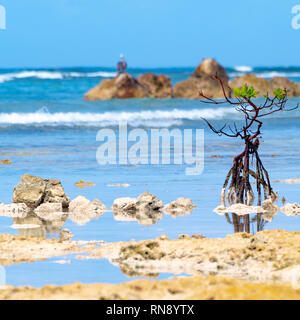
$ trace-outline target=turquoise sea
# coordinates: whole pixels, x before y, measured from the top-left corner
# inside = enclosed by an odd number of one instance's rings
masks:
[[[11,203],[14,188],[24,173],[61,180],[66,193],[72,199],[81,194],[91,200],[98,197],[109,209],[115,199],[121,197],[136,197],[147,189],[166,204],[180,197],[191,198],[197,207],[192,214],[175,218],[167,215],[152,225],[143,225],[135,221],[117,221],[110,210],[98,219],[79,225],[69,219],[63,226],[74,233],[74,240],[103,240],[107,242],[152,239],[164,233],[174,240],[181,234],[202,234],[208,237],[223,237],[233,232],[233,226],[227,223],[225,218],[214,213],[213,209],[219,205],[220,192],[225,176],[232,164],[232,157],[242,150],[241,142],[212,134],[201,118],[206,118],[219,127],[225,122],[236,121],[239,125],[240,117],[230,106],[209,105],[197,100],[171,99],[140,99],[91,102],[83,101],[83,94],[103,79],[115,76],[114,68],[59,68],[55,69],[0,69],[0,159],[11,159],[13,165],[0,165],[0,202]],[[205,162],[203,174],[196,176],[186,176],[185,171],[186,165],[99,165],[96,159],[97,148],[102,144],[95,139],[99,129],[108,128],[117,131],[120,120],[126,120],[130,129],[137,128],[148,130],[154,128],[205,129]],[[14,285],[29,285],[40,287],[49,283],[58,285],[79,281],[85,283],[101,282],[119,283],[130,279],[117,268],[105,260],[78,260],[73,256],[50,259],[44,262],[14,265],[6,268],[6,283]],[[300,108],[291,112],[272,115],[264,122],[260,149],[261,157],[270,174],[272,181],[300,177]],[[227,69],[230,78],[250,71],[262,77],[285,76],[294,81],[300,82],[300,67],[257,68],[236,67]],[[174,83],[188,78],[195,68],[169,68],[165,69],[130,69],[130,73],[137,76],[146,72],[163,73],[170,77]],[[265,229],[282,229],[300,231],[300,220],[296,217],[288,217],[279,212],[270,223],[265,224]],[[273,188],[290,202],[300,202],[300,184],[273,183]],[[13,222],[11,218],[0,217],[0,233],[17,234],[21,231],[11,228]],[[80,180],[95,182],[96,186],[79,190],[73,184]],[[64,265],[53,263],[57,259],[70,259],[73,263]],[[291,98],[288,103],[291,107],[300,102],[300,98]],[[57,237],[59,232],[49,229],[48,238]],[[107,186],[113,184],[130,184],[128,188]],[[161,274],[158,278],[168,278],[170,274]],[[216,155],[223,157],[210,157]]]

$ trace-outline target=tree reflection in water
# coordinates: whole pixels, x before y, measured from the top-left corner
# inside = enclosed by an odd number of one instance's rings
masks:
[[[263,218],[263,214],[255,214],[254,217],[250,218],[250,220],[248,223],[248,218],[242,217],[234,213],[232,213],[232,220],[230,217],[229,213],[225,213],[225,217],[227,222],[233,225],[234,233],[242,232],[246,232],[250,233],[252,230],[252,233],[256,233],[256,232],[264,230],[265,225],[269,222]]]

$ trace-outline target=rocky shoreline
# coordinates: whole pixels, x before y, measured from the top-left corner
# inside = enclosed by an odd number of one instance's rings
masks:
[[[231,234],[224,238],[218,238],[214,239],[206,238],[202,235],[179,235],[179,240],[170,240],[165,234],[156,239],[150,240],[110,243],[105,243],[101,240],[87,241],[73,241],[69,239],[46,239],[42,237],[6,235],[0,235],[0,265],[7,266],[20,263],[38,261],[54,257],[59,257],[71,254],[78,254],[75,258],[80,260],[101,259],[106,259],[112,264],[119,267],[122,272],[130,277],[136,276],[155,277],[162,273],[171,273],[175,275],[185,274],[206,276],[210,275],[237,278],[249,281],[292,285],[296,288],[300,288],[300,232],[289,232],[281,230],[260,231],[254,235],[243,233]]]
[[[136,79],[131,75],[127,73],[118,74],[115,78],[102,80],[100,84],[90,90],[85,94],[84,99],[88,101],[136,98],[161,98],[159,99],[170,98],[201,99],[199,92],[203,92],[208,98],[224,98],[223,93],[221,88],[219,82],[211,77],[217,74],[222,80],[227,95],[231,96],[233,88],[238,87],[239,88],[246,84],[253,87],[259,92],[258,97],[262,97],[266,93],[272,94],[274,90],[279,88],[287,89],[289,97],[300,97],[300,83],[294,82],[284,77],[273,77],[269,80],[260,78],[253,74],[246,74],[235,78],[229,81],[228,75],[225,69],[215,59],[205,58],[188,79],[180,82],[173,86],[171,79],[164,75],[156,75],[152,73],[148,73],[140,76]]]
[[[157,281],[139,280],[116,285],[99,283],[95,284],[85,284],[75,283],[70,285],[58,286],[49,285],[39,289],[28,287],[19,287],[17,288],[9,286],[4,289],[0,290],[0,300],[84,300],[300,300],[300,291],[287,285],[267,284],[259,284],[237,279],[211,276],[205,277],[195,276],[193,277],[182,277],[169,280]]]
[[[53,257],[67,258],[69,263],[75,260],[106,259],[128,277],[142,276],[153,279],[161,273],[170,273],[176,275],[186,274],[191,277],[162,281],[138,281],[115,285],[96,284],[92,285],[75,284],[61,287],[48,286],[40,290],[28,287],[21,288],[1,287],[0,299],[63,299],[100,299],[210,299],[259,299],[263,298],[276,299],[288,298],[300,299],[300,232],[289,232],[282,230],[268,230],[258,232],[254,235],[246,233],[235,233],[222,238],[207,238],[200,234],[192,235],[180,234],[177,240],[171,240],[164,234],[155,239],[138,241],[106,243],[100,239],[92,241],[72,241],[73,234],[68,230],[62,228],[67,218],[81,225],[92,219],[101,217],[108,208],[99,200],[91,201],[81,196],[71,200],[65,193],[59,180],[49,180],[25,174],[14,190],[13,203],[8,205],[0,204],[0,215],[12,218],[15,228],[19,228],[20,236],[0,234],[0,266],[9,266],[15,264],[46,260]],[[173,216],[190,214],[195,206],[190,199],[180,198],[166,205],[152,194],[146,191],[136,198],[119,198],[115,200],[111,209],[115,219],[137,221],[141,224],[147,225],[157,222],[165,213]],[[284,207],[290,215],[297,215],[299,211],[299,204],[288,204]],[[46,239],[45,234],[49,232],[59,232],[59,239]],[[45,226],[46,233],[33,232],[35,224]]]
[[[292,284],[296,287],[300,287],[300,232],[288,232],[281,230],[260,231],[254,235],[243,233],[232,234],[222,239],[210,239],[200,235],[180,235],[178,240],[170,240],[164,235],[154,240],[147,240],[136,242],[107,244],[91,250],[88,256],[76,256],[80,259],[93,259],[106,258],[113,264],[119,266],[122,272],[130,276],[153,276],[163,273],[198,275],[206,276],[210,275],[232,277],[256,282]]]
[[[47,286],[41,289],[26,287],[17,288],[10,286],[1,286],[0,291],[0,299],[178,299],[300,299],[300,246],[300,232],[288,232],[280,230],[259,231],[256,235],[241,233],[229,235],[223,239],[208,239],[201,235],[188,236],[180,235],[180,240],[169,240],[167,236],[163,235],[156,239],[136,242],[104,243],[100,240],[87,242],[79,241],[47,239],[43,238],[0,235],[0,265],[6,266],[18,263],[32,262],[77,253],[76,259],[107,259],[129,277],[135,276],[156,277],[162,272],[177,274],[187,273],[191,277],[181,277],[163,281],[142,280],[125,283],[119,285],[99,284],[86,285],[77,283],[63,286]]]

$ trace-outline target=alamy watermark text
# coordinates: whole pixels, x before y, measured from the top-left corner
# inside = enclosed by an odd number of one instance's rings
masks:
[[[118,132],[108,128],[99,130],[97,135],[96,140],[103,143],[99,146],[96,154],[97,162],[101,165],[114,164],[129,165],[135,165],[139,164],[146,165],[169,165],[171,164],[192,166],[185,169],[186,175],[199,175],[203,172],[204,166],[204,129],[185,129],[181,130],[175,127],[171,130],[166,128],[146,130],[144,129],[133,129],[128,132],[127,122],[120,122]]]
[[[0,30],[5,30],[6,28],[6,8],[4,6],[0,5]]]
[[[292,8],[292,12],[293,16],[291,24],[293,29],[297,30],[300,29],[300,5],[296,5]]]

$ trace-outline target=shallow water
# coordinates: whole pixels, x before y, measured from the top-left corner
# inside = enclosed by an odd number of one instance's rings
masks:
[[[48,79],[45,75],[36,76],[10,79],[0,83],[1,100],[0,105],[0,159],[11,159],[13,165],[1,165],[0,202],[11,203],[14,187],[25,173],[61,180],[66,193],[72,199],[81,194],[91,200],[98,197],[109,209],[115,199],[121,197],[135,197],[147,190],[154,194],[166,204],[182,196],[192,199],[197,206],[192,214],[175,218],[165,214],[162,218],[152,225],[143,225],[135,221],[116,221],[111,211],[83,225],[79,225],[69,219],[62,225],[74,233],[74,240],[90,240],[101,239],[108,242],[149,239],[155,238],[164,233],[174,240],[180,234],[202,234],[208,237],[223,237],[233,232],[233,226],[227,223],[224,217],[213,214],[213,209],[218,206],[221,188],[226,174],[232,163],[232,156],[238,154],[242,148],[240,141],[236,142],[229,138],[219,137],[211,133],[201,118],[203,116],[213,121],[216,126],[238,119],[236,112],[227,106],[220,108],[194,101],[180,99],[155,100],[151,99],[97,102],[84,102],[81,97],[89,88],[98,83],[101,77],[78,77],[64,76],[60,78]],[[198,176],[186,176],[185,171],[186,165],[110,165],[102,166],[97,163],[96,152],[101,143],[95,139],[100,128],[110,128],[118,132],[118,120],[127,120],[130,129],[139,127],[148,130],[154,128],[205,129],[205,161],[204,172]],[[77,260],[75,256],[54,258],[41,262],[16,265],[5,268],[7,283],[15,285],[26,285],[41,286],[48,283],[61,284],[79,281],[86,283],[99,282],[118,283],[130,279],[117,268],[105,260]],[[264,123],[260,149],[261,158],[269,172],[272,181],[276,180],[300,177],[300,109],[272,117]],[[273,229],[300,230],[299,218],[286,216],[280,212],[271,223],[266,224],[265,229]],[[290,202],[299,202],[300,184],[275,183],[272,187]],[[11,218],[0,217],[0,233],[18,234],[22,231],[10,228],[13,223]],[[187,78],[192,70],[167,70],[174,82]],[[95,182],[96,186],[79,190],[73,184],[80,180]],[[71,264],[57,264],[52,262],[60,259],[71,260]],[[129,184],[129,188],[119,187],[108,187],[112,184]],[[58,236],[58,231],[46,234],[49,238]],[[294,106],[300,99],[290,99],[289,104]],[[161,274],[158,278],[168,278],[170,274]],[[223,158],[211,158],[211,155],[221,155]],[[140,69],[136,74],[145,72]],[[16,74],[16,69],[9,72]],[[88,70],[94,72],[100,70]]]
[[[118,267],[114,266],[104,259],[98,260],[81,260],[73,259],[71,263],[59,264],[56,258],[51,258],[44,262],[25,263],[23,264],[6,267],[6,282],[15,286],[26,286],[28,285],[39,288],[49,284],[60,285],[71,284],[75,281],[87,284],[91,284],[96,282],[103,283],[110,283],[115,284],[129,281],[129,277],[122,273]],[[175,275],[163,273],[152,277],[131,277],[130,280],[146,279],[151,280],[168,279]],[[176,276],[183,276],[187,275],[182,273]]]

